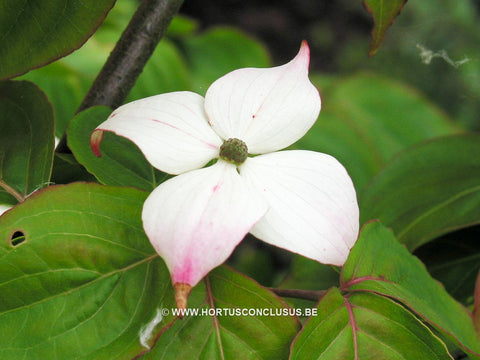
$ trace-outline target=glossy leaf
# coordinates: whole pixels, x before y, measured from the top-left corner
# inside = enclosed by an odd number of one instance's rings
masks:
[[[371,219],[379,219],[386,225],[393,229],[399,241],[407,245],[410,250],[434,238],[456,229],[480,223],[480,157],[475,155],[480,153],[480,136],[470,134],[439,138],[413,147],[400,154],[380,172],[361,196],[360,205],[362,223]]]
[[[364,227],[359,238],[342,270],[341,279],[341,290],[352,292],[372,292],[389,297],[401,302],[433,327],[440,331],[442,335],[453,341],[474,359],[480,359],[480,340],[476,336],[471,314],[460,304],[453,299],[438,282],[432,279],[421,262],[409,253],[405,247],[398,243],[392,232],[377,222],[371,222]]]
[[[46,66],[33,70],[21,77],[38,85],[46,94],[54,109],[56,125],[56,137],[61,138],[69,122],[74,115],[86,94],[93,79],[78,72],[66,64],[62,59]]]
[[[369,55],[372,56],[378,51],[384,39],[386,31],[392,24],[395,18],[401,11],[407,0],[364,0],[364,4],[366,8],[371,14],[373,18],[374,24],[372,31],[372,38],[369,51]]]
[[[128,188],[119,188],[83,183],[52,186],[35,194],[0,218],[0,334],[0,358],[13,360],[64,359],[131,359],[146,347],[140,343],[140,332],[155,318],[157,307],[172,307],[174,296],[168,271],[151,246],[143,231],[141,221],[141,208],[147,193]],[[143,337],[143,342],[151,345],[155,334],[171,322],[172,316],[165,316],[148,338]]]
[[[311,317],[302,330],[292,346],[291,360],[301,360],[316,359],[320,360],[355,359],[387,359],[391,360],[444,359],[452,359],[443,343],[418,319],[399,304],[387,298],[373,294],[362,293],[344,297],[337,288],[333,288],[322,298],[318,306],[318,315]]]
[[[108,12],[116,0],[106,0],[102,1],[90,0],[79,1],[55,0],[42,3],[32,0],[3,0],[0,5],[0,46],[2,50],[0,54],[0,80],[24,73],[33,68],[39,67],[66,55],[81,46],[102,22]]]
[[[217,311],[233,311],[245,309],[266,309],[273,312],[292,311],[286,304],[275,295],[248,278],[225,267],[219,267],[211,272],[203,283],[199,284],[194,290],[189,301],[189,308],[198,310],[200,314],[203,310],[206,315],[200,316],[186,315],[183,320],[177,320],[172,327],[162,333],[152,351],[144,355],[142,359],[234,359],[270,359],[275,360],[286,359],[291,342],[299,330],[300,325],[296,316],[269,316],[241,315],[237,316],[226,313],[221,313],[217,316],[208,316],[209,311],[213,314]]]
[[[335,79],[327,87],[316,81],[323,100],[321,113],[317,121],[307,134],[295,144],[295,147],[322,152],[335,156],[347,169],[359,194],[375,174],[399,151],[418,142],[435,137],[459,132],[461,128],[454,124],[436,107],[412,88],[382,76],[371,74],[358,74],[347,78]]]
[[[53,158],[55,125],[52,108],[45,95],[40,89],[33,84],[25,81],[5,81],[0,83],[0,203],[14,204],[22,200],[31,193],[49,184]]]
[[[102,153],[102,157],[96,157],[90,146],[90,136],[93,130],[101,123],[106,120],[112,111],[108,107],[98,106],[86,110],[77,115],[72,121],[67,131],[68,137],[68,145],[79,162],[102,183],[108,185],[130,186],[146,190],[152,190],[162,181],[166,179],[167,175],[155,170],[145,158],[139,149],[130,141],[122,137],[106,132],[100,147]]]

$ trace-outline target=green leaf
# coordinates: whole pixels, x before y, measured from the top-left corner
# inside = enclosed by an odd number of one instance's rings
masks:
[[[371,219],[379,219],[386,225],[393,229],[399,241],[405,244],[411,250],[434,238],[456,229],[480,223],[480,156],[480,135],[471,134],[439,138],[413,147],[401,153],[379,173],[361,196],[360,205],[362,223]]]
[[[70,66],[66,65],[64,61],[60,60],[48,65],[32,71],[21,77],[38,85],[46,94],[54,109],[56,124],[56,137],[61,138],[69,122],[75,113],[81,103],[89,88],[92,81],[86,76],[78,72]]]
[[[3,0],[0,4],[0,55],[0,79],[12,77],[26,72],[31,69],[47,64],[67,54],[80,47],[97,28],[115,2],[115,0],[106,0],[102,1],[92,0],[75,1],[61,0],[54,0],[40,3],[34,0]]]
[[[470,313],[450,296],[440,284],[431,278],[424,265],[396,240],[392,232],[376,221],[365,225],[343,268],[341,276],[341,290],[352,292],[371,292],[390,297],[402,303],[443,334],[476,359],[480,359],[480,340],[476,337],[475,330]]]
[[[209,86],[217,79],[227,73],[239,68],[250,67],[267,67],[271,65],[266,49],[255,40],[240,32],[232,28],[216,28],[205,32],[195,37],[186,37],[182,43],[189,66],[192,73],[192,83],[191,90],[200,94],[204,95]]]
[[[0,203],[13,204],[22,200],[34,191],[48,185],[52,168],[54,145],[54,131],[55,126],[52,108],[44,93],[33,84],[25,81],[2,81],[0,85],[0,195]]]
[[[167,178],[167,175],[155,170],[145,158],[137,146],[130,141],[124,138],[109,132],[105,132],[103,141],[100,147],[102,153],[102,157],[96,157],[93,152],[90,146],[90,136],[92,132],[97,126],[108,118],[112,110],[104,106],[97,106],[86,110],[77,115],[72,121],[67,131],[68,145],[77,160],[102,183],[107,185],[130,186],[149,191],[153,190],[158,184]]]
[[[266,359],[278,360],[287,358],[290,344],[301,327],[296,316],[275,316],[229,315],[229,311],[240,311],[254,309],[266,309],[271,312],[292,311],[285,303],[269,291],[250,279],[225,267],[219,267],[210,273],[204,282],[194,289],[189,300],[189,308],[198,312],[198,316],[186,315],[182,321],[177,320],[171,328],[163,332],[152,351],[144,355],[143,359],[245,359]],[[209,312],[219,315],[208,316]]]
[[[199,25],[195,19],[187,17],[182,16],[177,14],[172,20],[167,30],[167,36],[174,38],[184,36],[189,36],[193,34],[197,30]]]
[[[441,111],[413,89],[399,82],[375,74],[357,74],[348,78],[331,80],[323,91],[322,83],[318,84],[323,101],[319,119],[306,135],[295,144],[296,148],[307,149],[327,153],[336,157],[347,169],[359,194],[374,175],[399,151],[414,144],[430,138],[459,132],[461,129],[447,118]]]
[[[399,304],[389,299],[374,294],[362,293],[344,297],[337,288],[333,288],[320,300],[317,316],[312,316],[307,322],[292,346],[291,360],[326,359],[387,359],[391,360],[444,359],[452,359],[448,353],[445,345],[420,321]]]
[[[369,55],[372,56],[378,51],[384,39],[387,29],[392,25],[395,18],[401,11],[407,0],[364,0],[364,4],[366,8],[372,15],[374,22],[374,26],[372,30],[372,39],[369,51]]]
[[[0,358],[12,360],[65,359],[130,359],[146,348],[140,342],[142,331],[155,317],[157,308],[173,306],[174,298],[169,273],[144,234],[141,221],[141,207],[148,193],[129,188],[119,188],[83,183],[53,186],[38,192],[0,218],[0,334]],[[152,345],[154,335],[171,322],[172,315],[164,318],[152,332],[152,336],[143,341]]]

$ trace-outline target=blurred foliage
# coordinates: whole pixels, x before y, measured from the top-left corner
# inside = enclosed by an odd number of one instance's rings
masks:
[[[438,138],[412,146],[400,153],[375,176],[360,197],[361,223],[376,218],[394,231],[398,240],[411,250],[455,229],[467,228],[480,222],[478,209],[480,209],[480,157],[471,155],[480,153],[480,136],[476,134],[464,134]]]
[[[373,58],[366,60],[364,56],[364,43],[352,42],[343,48],[338,57],[338,71],[342,73],[349,72],[359,68],[374,70],[409,83],[419,89],[451,115],[456,121],[473,130],[480,130],[480,119],[478,115],[480,111],[480,18],[478,1],[467,1],[445,0],[440,2],[418,1],[411,1],[406,4],[401,14],[387,33],[386,39],[381,49]],[[436,52],[436,57],[428,58]]]
[[[313,76],[313,81],[320,90],[323,99],[322,110],[318,120],[306,135],[293,146],[300,149],[308,149],[330,154],[337,158],[347,169],[359,194],[373,177],[400,151],[412,145],[427,139],[444,135],[461,132],[462,128],[458,126],[437,107],[413,88],[384,76],[372,73],[359,73],[346,77],[335,76],[333,81]]]

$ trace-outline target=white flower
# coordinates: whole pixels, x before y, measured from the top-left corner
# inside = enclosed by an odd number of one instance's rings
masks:
[[[267,69],[250,68],[240,69],[227,74],[213,83],[204,97],[191,92],[174,92],[150,97],[121,106],[92,133],[91,144],[95,154],[100,155],[99,145],[104,131],[110,131],[129,139],[137,145],[152,165],[165,172],[177,175],[158,186],[145,201],[142,214],[144,229],[153,246],[167,264],[177,292],[177,305],[185,308],[188,293],[208,272],[225,261],[248,232],[266,242],[324,263],[343,265],[357,237],[359,224],[358,207],[354,187],[345,169],[337,160],[326,154],[303,150],[278,151],[294,143],[306,133],[317,119],[321,105],[319,93],[308,79],[309,51],[307,43],[303,42],[298,55],[286,65]],[[214,159],[218,159],[213,165],[202,168]]]
[[[8,205],[0,204],[0,216],[5,212],[11,208],[12,206],[13,205]]]

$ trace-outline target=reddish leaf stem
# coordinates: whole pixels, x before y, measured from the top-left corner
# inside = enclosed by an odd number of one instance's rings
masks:
[[[225,359],[221,337],[220,330],[220,325],[218,319],[216,315],[212,316],[212,317],[218,345],[219,347],[220,354],[220,358],[223,360]],[[213,297],[213,293],[211,288],[211,284],[208,275],[204,280],[206,288],[206,291],[207,295],[206,295],[208,303],[210,308],[215,309],[215,305]]]
[[[357,325],[353,311],[352,305],[350,303],[347,298],[344,298],[344,302],[349,314],[349,321],[352,328],[353,345],[354,349],[354,360],[358,360],[359,359],[358,352],[358,348],[357,335],[358,329]]]

